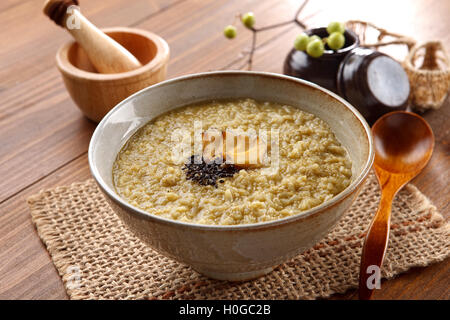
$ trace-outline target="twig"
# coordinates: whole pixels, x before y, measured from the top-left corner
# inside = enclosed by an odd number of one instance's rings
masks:
[[[252,33],[252,40],[250,49],[249,53],[245,52],[248,57],[245,63],[238,69],[243,69],[246,65],[248,70],[252,70],[253,58],[254,54],[256,50],[257,37],[257,33],[285,26],[291,24],[296,23],[300,28],[306,29],[306,25],[301,21],[300,21],[298,17],[309,0],[305,0],[300,7],[296,10],[294,18],[290,20],[259,28],[252,27],[248,28]],[[240,13],[235,16],[241,18]]]
[[[240,54],[233,60],[222,68],[220,69],[223,70],[227,70],[231,68],[238,63],[244,59],[248,56],[250,52],[250,48],[244,50],[242,50]],[[284,31],[278,33],[271,37],[271,38],[267,39],[261,43],[257,44],[254,51],[256,52],[270,44],[272,41],[280,36],[284,33]],[[241,69],[245,67],[247,63],[245,60],[245,64],[239,68],[236,69]]]
[[[301,28],[306,29],[306,25],[299,20],[298,21],[298,17],[308,2],[310,0],[305,0],[302,4],[297,10],[295,14],[295,18],[294,19],[295,23],[299,25]]]
[[[297,19],[294,19],[287,21],[264,27],[260,28],[251,28],[250,30],[254,32],[254,33],[268,30],[273,29],[286,25],[294,23],[296,20]]]
[[[248,70],[250,70],[252,69],[253,55],[254,51],[255,53],[256,41],[257,36],[256,38],[257,33],[255,32],[253,32],[252,40],[252,44],[249,57],[248,64]]]

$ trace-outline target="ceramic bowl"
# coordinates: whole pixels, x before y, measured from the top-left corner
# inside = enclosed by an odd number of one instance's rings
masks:
[[[125,99],[107,114],[97,127],[92,137],[89,148],[89,164],[93,176],[112,208],[128,228],[140,239],[158,252],[191,266],[199,272],[212,278],[235,281],[251,279],[270,272],[273,268],[310,248],[325,236],[350,206],[357,195],[372,165],[374,154],[370,128],[355,108],[338,96],[316,85],[303,80],[277,74],[258,72],[225,71],[195,74],[169,80],[147,88]],[[112,179],[112,167],[117,154],[130,137],[142,126],[159,115],[177,107],[206,100],[248,98],[287,104],[314,114],[327,122],[339,140],[348,151],[353,164],[351,184],[342,192],[332,199],[316,207],[293,216],[270,222],[230,226],[199,225],[171,220],[150,214],[129,204],[116,193]]]

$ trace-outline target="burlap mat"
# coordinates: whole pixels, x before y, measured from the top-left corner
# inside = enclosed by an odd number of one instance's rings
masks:
[[[63,281],[70,299],[137,299],[141,298],[174,299],[311,299],[319,297],[327,297],[334,293],[340,293],[357,286],[361,248],[365,231],[377,208],[379,193],[375,177],[371,175],[355,203],[331,233],[313,248],[275,269],[272,273],[252,281],[236,283],[211,280],[197,273],[189,267],[162,256],[143,244],[126,229],[108,206],[93,180],[41,192],[28,199],[32,217],[40,237],[46,246]],[[393,204],[390,241],[382,273],[383,278],[390,278],[413,267],[424,266],[445,259],[450,253],[450,226],[416,187],[408,185],[398,195]]]

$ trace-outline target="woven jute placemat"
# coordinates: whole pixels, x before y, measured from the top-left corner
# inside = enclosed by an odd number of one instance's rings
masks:
[[[252,281],[235,283],[208,279],[187,266],[172,260],[150,249],[128,231],[110,208],[93,180],[44,191],[28,199],[32,217],[38,232],[62,278],[69,297],[73,299],[258,299],[311,299],[329,296],[334,293],[342,293],[357,286],[361,250],[365,231],[378,206],[379,190],[375,176],[371,174],[356,201],[330,234],[314,247],[279,267],[269,274]],[[421,192],[412,185],[407,185],[397,196],[393,205],[390,240],[382,274],[383,278],[390,278],[413,267],[424,266],[446,259],[450,252],[450,226]]]

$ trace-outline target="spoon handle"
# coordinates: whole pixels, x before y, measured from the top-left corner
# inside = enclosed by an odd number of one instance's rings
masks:
[[[366,236],[362,252],[359,283],[359,298],[362,300],[369,300],[377,283],[381,277],[380,272],[383,260],[386,250],[389,236],[391,209],[392,202],[397,190],[392,184],[387,183],[382,186],[382,191],[380,203],[378,210],[370,226]]]

